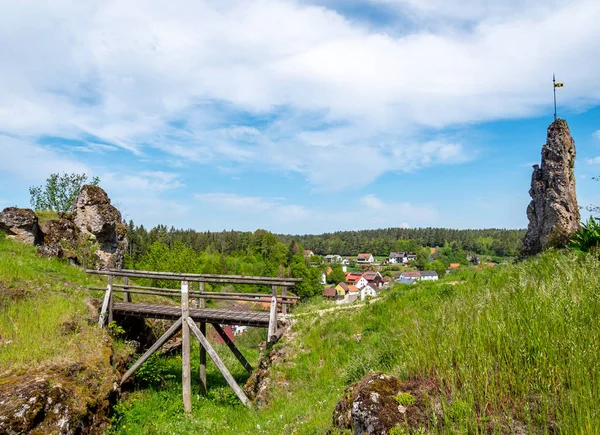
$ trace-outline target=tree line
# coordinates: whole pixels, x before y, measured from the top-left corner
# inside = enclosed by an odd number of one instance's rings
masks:
[[[442,247],[452,243],[457,248],[474,254],[507,257],[518,256],[525,230],[496,229],[474,229],[460,230],[441,228],[388,228],[372,230],[344,231],[314,235],[277,235],[283,241],[296,240],[306,248],[320,255],[337,254],[344,256],[355,256],[362,252],[371,253],[377,256],[387,256],[390,252],[407,250],[407,242],[412,241],[421,246],[428,247]]]

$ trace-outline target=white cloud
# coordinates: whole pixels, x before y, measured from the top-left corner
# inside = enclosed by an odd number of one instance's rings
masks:
[[[252,213],[261,212],[275,208],[280,204],[282,198],[264,198],[260,197],[244,196],[236,194],[226,193],[206,193],[202,194],[196,194],[194,195],[196,199],[204,203],[215,205],[226,209],[238,211],[243,211],[247,213]]]
[[[44,180],[52,173],[84,173],[91,174],[90,167],[79,162],[67,154],[64,154],[52,149],[36,144],[30,140],[11,137],[0,134],[0,168],[0,175],[10,175],[13,181],[36,182],[40,182]]]
[[[585,161],[588,164],[600,164],[600,156],[592,158],[586,158]]]
[[[547,107],[549,71],[556,71],[566,86],[561,93],[562,105],[581,109],[600,102],[596,73],[600,68],[600,26],[596,25],[600,7],[596,0],[536,2],[497,1],[379,0],[406,12],[416,25],[408,33],[398,36],[354,23],[328,8],[281,0],[239,1],[94,1],[77,3],[61,0],[37,5],[34,12],[27,2],[7,2],[0,17],[0,54],[4,62],[0,74],[0,130],[20,138],[50,135],[78,138],[89,135],[142,156],[152,146],[186,161],[264,165],[265,169],[298,172],[319,188],[346,188],[368,184],[384,172],[414,170],[425,166],[458,163],[472,157],[472,151],[457,141],[420,139],[446,126],[538,114]],[[358,179],[343,176],[343,169],[369,161],[370,166]],[[468,24],[437,25],[447,18]]]
[[[126,174],[109,172],[101,174],[100,177],[102,184],[108,190],[133,192],[131,194],[138,195],[143,193],[158,193],[179,188],[184,187],[184,184],[178,180],[179,175],[174,173],[169,173],[161,171],[142,171],[137,174]]]
[[[599,140],[600,140],[600,130],[597,130],[597,131],[593,133],[593,137]]]

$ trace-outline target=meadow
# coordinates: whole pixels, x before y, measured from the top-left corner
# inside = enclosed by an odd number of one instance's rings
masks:
[[[195,379],[192,417],[183,416],[181,403],[180,364],[176,356],[156,360],[152,371],[160,374],[160,381],[152,385],[138,384],[119,406],[114,417],[113,432],[117,434],[147,433],[308,434],[337,433],[332,426],[332,413],[346,386],[372,371],[380,370],[404,379],[425,379],[438,386],[442,417],[434,419],[423,429],[430,433],[596,433],[600,425],[600,413],[597,406],[600,392],[600,325],[597,320],[600,313],[599,264],[595,257],[567,251],[552,251],[521,263],[501,266],[481,271],[469,269],[456,273],[451,280],[407,286],[396,286],[380,300],[358,308],[297,317],[291,336],[274,345],[279,361],[272,367],[267,406],[253,410],[241,406],[209,362],[209,394],[202,396]],[[252,364],[258,361],[257,339],[239,345]],[[225,362],[241,383],[248,377],[236,361],[229,357]],[[301,309],[305,313],[322,305],[315,303],[313,308]]]

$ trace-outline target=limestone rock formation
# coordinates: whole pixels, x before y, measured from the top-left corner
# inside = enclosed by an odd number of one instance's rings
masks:
[[[43,244],[38,247],[37,254],[42,257],[56,257],[60,258],[64,257],[76,259],[76,252],[79,242],[80,232],[71,220],[64,218],[45,221],[41,226],[41,231],[43,235]]]
[[[575,145],[566,121],[562,119],[556,119],[548,128],[546,144],[542,146],[542,154],[541,167],[534,164],[531,185],[529,192],[532,199],[527,209],[529,223],[521,251],[521,256],[527,256],[534,255],[550,247],[564,247],[569,241],[570,235],[580,229],[580,215],[576,197],[574,166],[576,154]]]
[[[0,214],[0,231],[6,232],[10,238],[32,245],[40,243],[41,236],[37,217],[33,210],[13,207],[7,207]]]
[[[403,381],[395,377],[386,375],[380,372],[375,372],[364,377],[356,383],[346,388],[343,398],[337,404],[333,414],[333,425],[343,430],[351,429],[354,435],[373,434],[388,434],[390,430],[398,426],[406,430],[427,428],[435,418],[441,419],[441,404],[439,400],[439,387],[432,381],[419,380]]]
[[[92,243],[97,243],[98,249],[94,252],[97,258],[96,267],[100,269],[122,268],[127,245],[127,229],[121,222],[121,214],[111,203],[105,191],[98,186],[84,185],[73,205],[73,221],[82,236],[87,238]]]

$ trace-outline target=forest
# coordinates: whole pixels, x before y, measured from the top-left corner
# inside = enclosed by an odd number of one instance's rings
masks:
[[[362,252],[368,252],[378,256],[386,256],[393,251],[409,250],[414,243],[424,247],[441,247],[449,245],[468,253],[501,257],[517,257],[526,230],[482,229],[459,230],[440,228],[388,228],[373,230],[345,231],[315,235],[292,235],[276,234],[275,239],[269,238],[272,244],[276,239],[288,246],[293,241],[319,255],[336,254],[344,256],[355,256]],[[149,230],[142,225],[138,226],[132,221],[128,221],[128,235],[130,244],[129,257],[134,262],[138,262],[153,243],[158,241],[170,246],[177,240],[199,253],[207,250],[227,255],[259,250],[264,252],[269,243],[257,240],[256,235],[272,234],[264,230],[258,230],[254,233],[236,231],[208,232],[200,232],[190,229],[185,230],[159,225]],[[259,244],[265,244],[265,248],[259,248]]]

